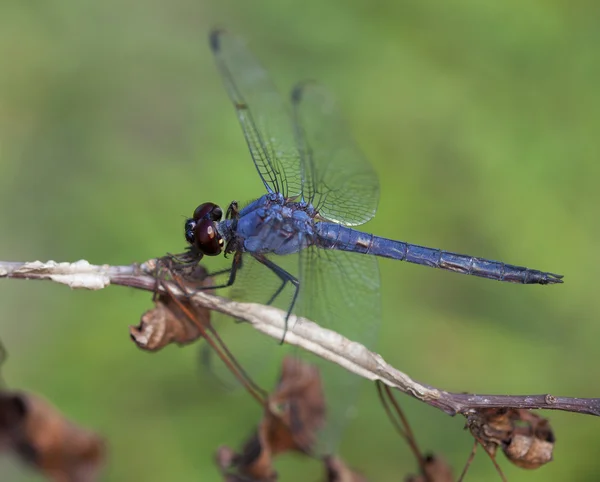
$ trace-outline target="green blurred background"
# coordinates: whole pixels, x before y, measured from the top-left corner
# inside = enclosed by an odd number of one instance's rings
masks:
[[[284,92],[296,79],[317,78],[337,94],[357,140],[382,177],[379,215],[365,228],[380,235],[565,274],[565,285],[548,287],[508,285],[389,261],[381,262],[384,312],[380,351],[389,362],[418,379],[449,390],[506,394],[545,393],[584,397],[600,397],[597,268],[600,257],[598,130],[600,123],[599,7],[596,2],[357,1],[172,1],[1,0],[0,17],[0,258],[7,260],[88,260],[93,263],[127,264],[184,248],[182,221],[201,202],[251,199],[263,191],[210,55],[205,36],[213,25],[225,26],[247,38]],[[0,292],[0,336],[10,355],[1,372],[10,386],[42,393],[76,421],[102,432],[110,441],[110,458],[104,481],[220,480],[211,458],[218,444],[239,444],[259,414],[247,395],[222,392],[199,371],[196,348],[169,348],[153,356],[139,351],[129,340],[128,329],[151,304],[149,294],[117,287],[97,292],[72,291],[47,282],[3,281]],[[406,446],[389,425],[372,388],[364,389],[359,415],[347,430],[340,450],[347,460],[375,481],[400,480],[416,466]],[[555,462],[535,472],[522,471],[499,459],[510,481],[599,480],[600,421],[591,417],[548,412],[557,435]],[[463,422],[402,396],[402,402],[423,448],[444,455],[459,474],[473,442]],[[317,467],[287,456],[278,467],[285,481],[317,480]],[[5,457],[0,462],[1,480],[41,480]],[[498,480],[490,461],[480,452],[467,480]]]

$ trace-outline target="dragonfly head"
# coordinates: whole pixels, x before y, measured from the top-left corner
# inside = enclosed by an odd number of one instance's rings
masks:
[[[209,256],[219,255],[223,249],[224,241],[217,229],[217,222],[221,220],[223,214],[221,208],[217,205],[213,203],[203,203],[195,209],[193,217],[185,221],[185,234],[187,242],[196,248],[203,254]]]

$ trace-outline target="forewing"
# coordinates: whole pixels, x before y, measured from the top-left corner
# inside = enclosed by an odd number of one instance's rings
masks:
[[[376,173],[354,142],[332,96],[321,86],[312,82],[297,84],[291,95],[295,122],[294,124],[298,148],[302,159],[303,198],[314,205],[322,218],[350,226],[363,224],[375,215],[379,198],[379,183]]]
[[[368,348],[373,349],[378,336],[381,317],[380,284],[377,259],[373,256],[340,251],[320,249],[312,247],[301,252],[300,276],[301,291],[296,313],[318,323],[324,327],[340,333],[352,341],[360,342]],[[327,408],[327,416],[326,425],[319,437],[318,452],[325,455],[333,453],[345,426],[352,415],[361,379],[356,375],[332,363],[320,359],[319,364],[324,385]]]
[[[292,120],[288,103],[280,96],[266,71],[247,48],[242,40],[229,34],[223,30],[213,30],[210,35],[210,45],[227,92],[234,106],[255,165],[262,180],[269,192],[281,192],[286,198],[298,195],[301,189],[300,160],[293,133]]]

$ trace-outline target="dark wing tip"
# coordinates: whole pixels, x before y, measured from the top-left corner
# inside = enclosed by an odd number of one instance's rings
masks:
[[[293,104],[297,104],[301,102],[305,90],[312,85],[316,85],[316,82],[312,80],[303,80],[305,81],[298,82],[293,88],[290,95],[291,101]]]
[[[301,102],[303,91],[303,87],[304,87],[303,83],[294,86],[292,90],[290,95],[291,101],[293,104],[297,104]]]
[[[221,47],[221,36],[227,32],[221,28],[215,28],[210,31],[209,37],[209,41],[210,47],[213,51],[218,52]]]

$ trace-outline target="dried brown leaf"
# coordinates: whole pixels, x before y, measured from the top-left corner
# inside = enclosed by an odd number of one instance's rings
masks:
[[[326,471],[326,482],[367,482],[367,479],[363,475],[352,470],[345,464],[341,458],[332,456],[324,458],[324,462]]]
[[[139,348],[149,351],[157,351],[169,344],[185,345],[193,342],[203,335],[202,325],[197,325],[182,313],[180,307],[167,295],[160,295],[156,302],[156,306],[142,315],[139,326],[130,326],[130,336]],[[210,319],[209,310],[195,308],[191,308],[191,304],[184,300],[180,302],[187,305],[198,314],[198,324],[208,324]]]
[[[156,297],[155,308],[149,310],[142,315],[139,325],[130,327],[130,336],[140,349],[151,351],[157,351],[169,344],[175,343],[181,346],[194,342],[204,334],[206,328],[210,323],[210,310],[195,305],[183,298],[177,303],[170,294],[161,294]],[[210,286],[213,282],[212,278],[206,276],[206,270],[200,266],[195,266],[192,272],[186,274],[185,278],[178,277],[177,282],[184,285],[184,289],[192,291],[202,286]],[[161,275],[172,278],[173,274],[163,265]],[[182,310],[182,306],[195,316],[191,320]]]
[[[310,454],[316,441],[317,431],[325,425],[325,403],[322,382],[318,368],[295,357],[288,356],[283,360],[281,377],[274,393],[269,397],[268,408],[265,412],[265,417],[261,425],[261,433],[263,441],[267,442],[274,455],[292,450]]]
[[[263,418],[257,430],[248,440],[239,454],[235,454],[228,447],[221,447],[217,454],[217,462],[226,476],[232,473],[228,470],[235,469],[242,480],[249,480],[269,482],[277,480],[277,474],[273,467],[273,458],[280,454],[292,451],[310,455],[316,440],[317,431],[323,426],[325,419],[325,405],[322,384],[318,368],[293,357],[286,357],[283,361],[280,379],[274,393],[269,397]]]
[[[50,479],[59,482],[91,482],[97,479],[105,458],[105,442],[100,436],[69,421],[54,407],[47,401],[36,395],[14,392],[1,392],[0,397],[0,438],[3,442],[3,448],[7,448],[19,455],[21,459],[32,465]]]
[[[424,457],[423,474],[409,476],[404,480],[407,482],[452,482],[454,480],[451,467],[448,464],[442,457],[431,454],[429,454]]]
[[[227,446],[222,446],[217,449],[215,460],[223,476],[223,480],[226,482],[254,482],[257,480],[248,476],[235,472],[237,462],[239,455],[231,448]]]

